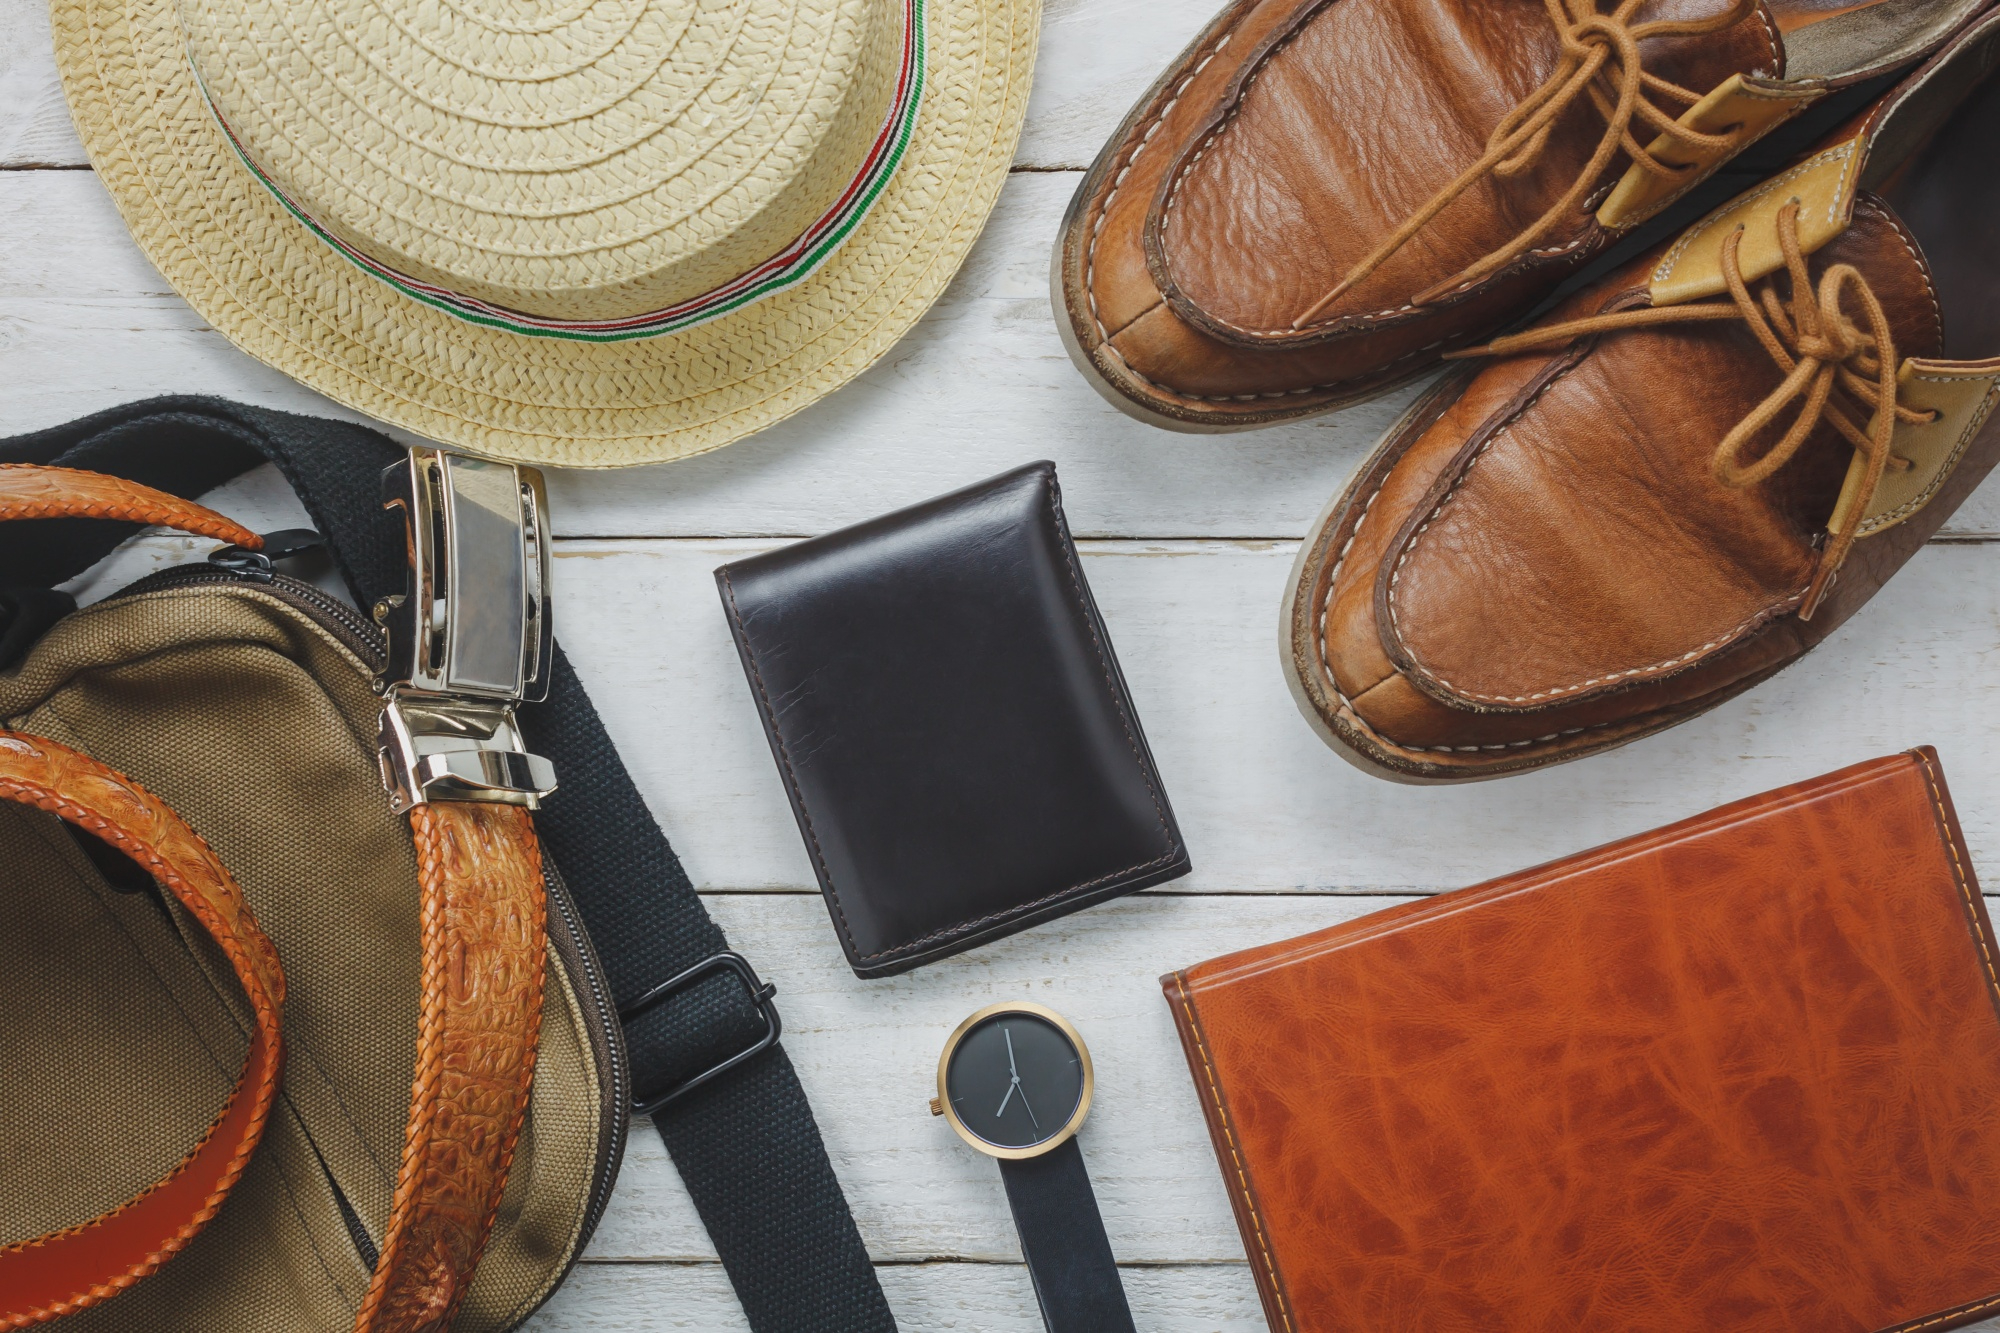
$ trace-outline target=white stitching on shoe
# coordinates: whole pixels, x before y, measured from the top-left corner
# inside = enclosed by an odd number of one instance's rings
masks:
[[[1465,746],[1422,746],[1403,743],[1387,736],[1368,723],[1350,698],[1342,691],[1331,663],[1325,636],[1325,629],[1332,593],[1347,556],[1393,471],[1392,467],[1386,470],[1362,506],[1362,511],[1327,575],[1325,594],[1319,599],[1314,624],[1315,645],[1326,686],[1347,712],[1349,724],[1381,743],[1407,753],[1472,753],[1518,749],[1555,742],[1567,737],[1620,724],[1633,719],[1616,719],[1558,731],[1518,741]]]
[[[1575,683],[1517,695],[1484,693],[1458,685],[1421,662],[1413,644],[1403,641],[1413,668],[1424,677],[1462,697],[1479,702],[1508,703],[1534,703],[1583,692],[1600,685],[1672,671],[1738,639],[1750,629],[1795,607],[1803,597],[1802,591],[1757,612],[1710,641],[1684,653],[1646,665],[1591,677]],[[1445,495],[1399,554],[1390,578],[1386,599],[1392,628],[1401,636],[1395,592],[1405,565],[1430,527],[1442,514],[1486,451],[1506,432],[1496,431],[1468,462]],[[1940,342],[1942,338],[1942,315],[1922,256],[1901,224],[1887,211],[1869,206],[1869,210],[1893,226],[1926,283]]]
[[[1112,185],[1097,213],[1085,254],[1084,287],[1093,323],[1104,345],[1109,345],[1112,335],[1106,328],[1099,313],[1094,293],[1094,258],[1103,225],[1125,179],[1148,144],[1187,89],[1205,68],[1229,43],[1235,34],[1228,32],[1202,57],[1156,114],[1114,179]]]
[[[1127,374],[1150,389],[1187,401],[1220,403],[1247,402],[1304,395],[1338,389],[1353,383],[1374,378],[1406,362],[1422,357],[1449,340],[1441,339],[1401,356],[1366,374],[1297,388],[1233,395],[1200,395],[1155,381],[1132,366],[1112,340],[1114,336],[1104,322],[1095,298],[1095,256],[1105,221],[1125,181],[1139,157],[1193,81],[1233,39],[1234,31],[1225,34],[1203,55],[1154,116],[1118,172],[1097,211],[1084,256],[1083,287],[1092,324],[1098,334],[1100,348],[1114,358]]]
[[[1440,339],[1385,363],[1367,374],[1310,386],[1235,395],[1197,395],[1153,381],[1130,364],[1108,339],[1100,345],[1135,379],[1151,388],[1184,400],[1206,402],[1246,402],[1314,393],[1340,388],[1359,381],[1372,379],[1404,363],[1423,356],[1446,343],[1449,339]]]
[[[1776,26],[1768,5],[1759,3],[1756,12],[1765,30],[1766,37],[1770,44],[1771,63],[1750,72],[1752,77],[1776,78],[1777,59],[1783,54],[1782,40]]]
[[[1856,141],[1849,140],[1800,163],[1768,181],[1755,191],[1739,196],[1687,229],[1654,269],[1651,280],[1656,283],[1665,281],[1696,239],[1707,231],[1709,225],[1724,214],[1736,211],[1790,184],[1795,178],[1832,159],[1845,157],[1851,153]],[[1836,221],[1841,197],[1837,191],[1829,212],[1829,223]]]
[[[1918,271],[1932,308],[1937,344],[1941,349],[1944,340],[1943,320],[1934,277],[1928,264],[1909,233],[1895,215],[1885,208],[1876,206],[1871,200],[1859,199],[1857,203],[1857,214],[1864,210],[1881,218],[1894,229]]]
[[[1261,57],[1258,68],[1247,81],[1227,114],[1211,130],[1198,149],[1176,172],[1162,210],[1161,241],[1163,249],[1167,246],[1180,190],[1202,158],[1232,126],[1255,84],[1269,64],[1287,47],[1304,34],[1307,25],[1302,25]],[[1209,312],[1208,319],[1244,337],[1270,341],[1286,341],[1297,338],[1297,331],[1257,329],[1235,323]],[[1381,320],[1423,309],[1412,302],[1397,307],[1341,317],[1356,320]],[[1564,245],[1531,252],[1536,258],[1555,258],[1578,249],[1590,239],[1587,235]],[[1477,284],[1454,290],[1452,296]]]
[[[1414,646],[1406,639],[1402,640],[1414,672],[1469,700],[1498,703],[1533,703],[1579,693],[1605,683],[1648,675],[1683,665],[1738,638],[1749,629],[1797,605],[1804,595],[1803,590],[1757,613],[1710,642],[1678,656],[1644,666],[1596,676],[1577,683],[1518,695],[1480,693],[1457,685],[1420,661]],[[1392,630],[1402,639],[1395,594],[1404,566],[1431,525],[1441,516],[1480,460],[1508,432],[1505,427],[1494,430],[1454,479],[1452,485],[1399,553],[1390,578],[1386,596]],[[1528,411],[1560,376],[1551,378],[1514,414],[1515,418]]]
[[[1203,55],[1153,117],[1112,182],[1112,187],[1098,207],[1084,255],[1083,285],[1089,314],[1101,348],[1115,358],[1124,371],[1146,387],[1185,401],[1218,403],[1249,402],[1325,392],[1377,377],[1399,365],[1423,356],[1450,341],[1444,338],[1418,348],[1364,374],[1296,388],[1235,395],[1199,395],[1154,380],[1134,368],[1112,341],[1114,335],[1104,322],[1095,297],[1095,257],[1104,224],[1125,180],[1139,157],[1193,81],[1233,39],[1234,31],[1225,34]]]

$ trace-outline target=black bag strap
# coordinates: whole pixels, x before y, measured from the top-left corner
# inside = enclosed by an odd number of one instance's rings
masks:
[[[536,818],[538,832],[571,891],[600,955],[625,1027],[639,1098],[676,1088],[756,1045],[772,1026],[760,1000],[733,967],[710,966],[667,994],[662,985],[699,968],[729,948],[634,785],[571,665],[558,646],[548,700],[519,707],[519,720],[531,749],[552,761],[561,785]],[[660,1107],[653,1118],[720,1256],[755,1333],[889,1333],[896,1328],[826,1153],[804,1092],[782,1046],[775,1046]],[[381,507],[380,473],[404,454],[392,440],[366,427],[199,397],[173,396],[128,404],[51,429],[0,440],[0,463],[48,464],[108,473],[192,499],[268,460],[284,475],[327,541],[336,566],[362,608],[403,588],[405,557],[400,519]],[[62,519],[0,525],[0,608],[79,575],[135,532],[135,525]]]

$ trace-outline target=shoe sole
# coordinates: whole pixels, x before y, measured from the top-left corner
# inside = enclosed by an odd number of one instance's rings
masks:
[[[1105,378],[1095,361],[1078,340],[1067,304],[1063,274],[1065,250],[1069,239],[1072,215],[1080,210],[1082,189],[1073,199],[1052,248],[1050,268],[1050,292],[1055,324],[1064,347],[1075,366],[1098,395],[1128,417],[1154,427],[1182,434],[1203,435],[1233,434],[1261,428],[1269,423],[1205,424],[1162,414],[1131,398]]]

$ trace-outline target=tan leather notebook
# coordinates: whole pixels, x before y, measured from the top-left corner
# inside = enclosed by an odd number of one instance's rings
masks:
[[[1163,978],[1273,1333],[1499,1333],[1504,1330],[1841,1333],[1935,1333],[2000,1313],[2000,988],[1993,935],[1933,751],[1925,749],[1860,765],[1515,876],[1195,966]]]

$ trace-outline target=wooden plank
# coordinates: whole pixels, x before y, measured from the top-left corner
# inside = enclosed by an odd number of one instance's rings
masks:
[[[1166,433],[1127,419],[1099,398],[1078,375],[1056,337],[1046,290],[1046,252],[1072,179],[1018,175],[1010,181],[992,224],[943,300],[890,356],[845,390],[753,439],[677,464],[607,473],[562,473],[551,476],[556,523],[565,533],[615,536],[812,534],[918,501],[1041,456],[1058,461],[1076,531],[1099,535],[1238,536],[1297,535],[1397,410],[1400,399],[1362,407],[1331,421],[1219,440]],[[138,252],[92,173],[0,173],[0,347],[8,355],[11,429],[51,425],[131,399],[169,392],[213,393],[288,410],[358,418],[235,349],[190,311]]]
[[[1036,79],[1017,161],[1030,169],[1086,166],[1133,103],[1185,43],[1208,21],[1218,7],[1214,0],[1054,0],[1046,6]],[[45,0],[0,0],[0,170],[49,165],[88,165],[69,119],[55,68]]]
[[[748,1328],[718,1265],[587,1265],[580,1266],[544,1308],[524,1326],[526,1333],[733,1333]],[[902,1329],[913,1333],[1044,1333],[1028,1276],[1020,1265],[929,1264],[880,1268],[883,1290]],[[1138,1327],[1152,1333],[1267,1333],[1247,1265],[1216,1265],[1124,1268],[1121,1275]],[[1970,1333],[2000,1331],[2000,1319],[1974,1325]]]
[[[1920,743],[1939,745],[1977,863],[2000,866],[2000,724],[1991,665],[2000,658],[2000,546],[1933,545],[1820,650],[1756,690],[1688,724],[1606,755],[1496,782],[1442,789],[1396,786],[1349,767],[1309,731],[1283,685],[1276,648],[1278,604],[1294,548],[1286,542],[1086,542],[1083,559],[1192,855],[1195,870],[1173,892],[1414,892],[1463,885],[1676,820],[1727,801]],[[703,889],[815,891],[815,881],[740,668],[713,583],[713,567],[771,546],[769,539],[709,541],[569,541],[558,544],[558,630],[642,789]],[[173,548],[198,554],[207,544],[159,539],[101,580],[119,587]],[[270,527],[298,522],[272,510]]]
[[[49,14],[45,0],[0,0],[0,170],[88,167],[87,158],[71,122],[54,62]]]
[[[544,1308],[524,1326],[526,1333],[735,1333],[749,1328],[718,1265],[585,1265],[580,1266]],[[1044,1333],[1031,1282],[1021,1264],[934,1263],[888,1266],[879,1270],[884,1292],[904,1333]],[[1122,1278],[1137,1326],[1151,1333],[1263,1333],[1266,1327],[1246,1264],[1124,1268]]]
[[[748,1327],[717,1265],[587,1265],[580,1266],[544,1309],[524,1326],[526,1333],[735,1333]],[[915,1333],[1043,1333],[1030,1280],[1020,1265],[931,1264],[887,1267],[879,1270],[885,1294],[903,1330]],[[1267,1333],[1247,1265],[1214,1265],[1124,1268],[1122,1278],[1138,1327],[1153,1333]],[[2000,1331],[2000,1319],[1974,1325],[1970,1333]]]
[[[777,987],[786,1040],[869,1252],[879,1260],[909,1262],[938,1257],[1003,1263],[1019,1258],[997,1169],[927,1113],[941,1042],[965,1015],[987,1004],[1020,997],[1048,1004],[1072,1019],[1089,1045],[1097,1073],[1097,1098],[1080,1140],[1115,1254],[1125,1263],[1236,1262],[1245,1257],[1158,976],[1229,951],[1292,937],[1408,899],[1303,897],[1220,898],[1145,894],[1091,910],[899,978],[862,983],[847,971],[819,901],[802,895],[711,895],[705,901],[732,941]],[[622,1175],[589,1255],[607,1261],[682,1261],[710,1258],[714,1252],[655,1133],[636,1122]]]
[[[1460,886],[1669,822],[1731,800],[1918,743],[1938,744],[1978,863],[2000,865],[2000,790],[1995,786],[2000,720],[1987,679],[2000,642],[2000,550],[1982,546],[1933,546],[1827,646],[1754,692],[1684,726],[1607,755],[1497,782],[1442,789],[1397,786],[1351,768],[1323,745],[1300,718],[1281,678],[1276,646],[1279,596],[1293,556],[1290,543],[1112,543],[1088,545],[1084,562],[1189,846],[1195,869],[1175,890],[1211,892],[1388,892]],[[562,635],[647,796],[673,833],[698,884],[719,890],[816,887],[713,589],[712,567],[762,547],[752,542],[574,543],[561,548]]]
[[[1084,536],[1297,538],[1414,390],[1308,423],[1226,437],[1182,436],[1132,422],[1100,399],[1073,368],[1055,333],[1046,290],[1045,258],[1073,178],[1025,173],[1011,179],[987,232],[945,297],[892,354],[847,389],[757,437],[683,463],[605,473],[556,473],[551,478],[556,524],[566,534],[602,536],[814,534],[913,503],[1039,457],[1057,461],[1073,528]],[[239,352],[192,314],[136,250],[91,173],[0,173],[0,348],[8,356],[10,429],[42,427],[136,398],[168,392],[215,393],[285,410],[353,416]],[[1959,536],[2000,533],[2000,491],[1988,486],[1955,516],[1946,531]]]
[[[1189,1076],[1156,978],[1163,973],[1227,950],[1297,934],[1387,905],[1389,899],[1140,897],[1104,906],[899,978],[862,983],[847,970],[819,899],[802,895],[712,895],[707,904],[732,941],[778,987],[786,1041],[871,1255],[908,1262],[937,1257],[1009,1263],[1019,1257],[1001,1182],[992,1162],[969,1149],[927,1109],[943,1039],[972,1010],[1007,998],[1030,998],[1066,1013],[1088,1042],[1098,1076],[1095,1105],[1080,1138],[1115,1254],[1128,1263],[1244,1259]],[[589,1252],[598,1258],[677,1261],[714,1255],[656,1134],[637,1123],[612,1205]]]

